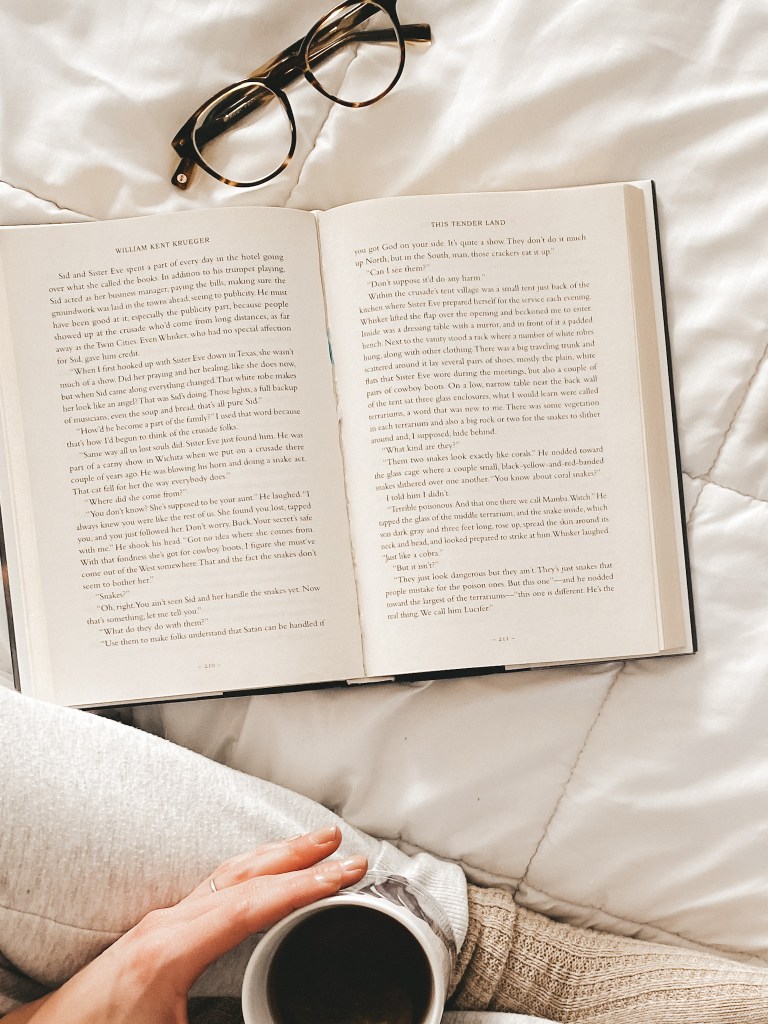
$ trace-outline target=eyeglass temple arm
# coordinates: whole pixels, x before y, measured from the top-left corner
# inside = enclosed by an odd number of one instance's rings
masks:
[[[284,88],[303,75],[305,70],[298,58],[304,39],[298,41],[249,74],[248,79],[260,79],[273,86]],[[356,42],[372,42],[397,43],[397,35],[393,29],[369,30],[350,33],[349,26],[341,23],[326,33],[326,39],[319,35],[318,40],[326,45],[314,54],[315,63],[321,63],[331,58],[339,49]],[[219,116],[206,120],[204,141],[209,141],[230,128],[249,113],[270,101],[271,95],[260,90],[258,97],[234,99],[230,106],[223,104]],[[415,23],[401,26],[401,33],[404,43],[431,44],[431,29],[428,23]],[[178,187],[183,189],[187,187],[196,168],[196,161],[190,156],[184,156],[175,170],[171,180]]]
[[[268,83],[284,87],[303,75],[306,68],[297,60],[303,39],[285,50],[249,74],[248,78],[269,79]],[[337,27],[327,33],[327,44],[313,56],[316,63],[320,63],[328,59],[343,46],[359,42],[372,42],[397,43],[397,35],[392,29],[366,30],[351,34],[348,28]],[[431,43],[431,27],[425,23],[401,26],[401,33],[405,43]],[[326,39],[322,35],[317,38],[322,43],[326,43]]]

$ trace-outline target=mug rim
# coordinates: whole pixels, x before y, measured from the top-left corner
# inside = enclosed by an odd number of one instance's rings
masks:
[[[263,934],[249,958],[243,978],[241,1000],[245,1024],[273,1024],[273,1015],[267,1020],[262,1016],[265,1003],[264,995],[261,1006],[248,1004],[259,998],[255,993],[253,980],[257,970],[263,971],[264,985],[262,990],[266,991],[266,979],[276,952],[283,938],[299,919],[307,919],[326,910],[347,905],[376,910],[395,920],[417,939],[429,966],[431,991],[427,1013],[418,1024],[439,1024],[442,1018],[447,991],[445,968],[436,951],[435,943],[442,941],[423,919],[418,917],[405,906],[397,906],[379,895],[354,890],[344,890],[296,909],[277,922]]]

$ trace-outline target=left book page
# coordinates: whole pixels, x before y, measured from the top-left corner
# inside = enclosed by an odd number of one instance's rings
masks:
[[[361,647],[334,394],[326,333],[315,218],[302,210],[239,208],[84,224],[0,230],[3,300],[0,304],[0,365],[4,471],[0,496],[19,677],[23,691],[59,703],[85,706],[279,686],[362,675]]]

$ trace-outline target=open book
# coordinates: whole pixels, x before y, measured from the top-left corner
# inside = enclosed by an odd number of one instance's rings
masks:
[[[243,206],[109,222],[0,229],[0,378],[3,446],[0,499],[17,685],[25,692],[59,703],[86,706],[369,678],[689,653],[694,647],[652,188],[643,182],[537,192],[395,198],[358,203],[321,213]]]

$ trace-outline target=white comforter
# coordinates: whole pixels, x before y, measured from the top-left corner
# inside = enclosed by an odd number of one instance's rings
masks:
[[[242,76],[303,33],[330,5],[329,0],[135,0],[127,5],[85,0],[2,0],[0,15],[0,222],[10,224],[105,218],[208,206],[254,203],[319,208],[376,195],[517,189],[653,178],[658,188],[700,651],[691,657],[430,683],[276,695],[172,706],[145,715],[179,742],[318,798],[366,830],[461,861],[476,878],[504,880],[526,906],[617,932],[696,946],[742,958],[768,960],[768,414],[767,299],[768,9],[763,1],[608,0],[400,0],[401,19],[431,22],[435,42],[428,51],[409,53],[403,81],[385,101],[363,112],[333,107],[304,83],[291,90],[301,132],[296,158],[285,174],[254,194],[199,179],[186,195],[170,187],[172,133],[207,95]]]

